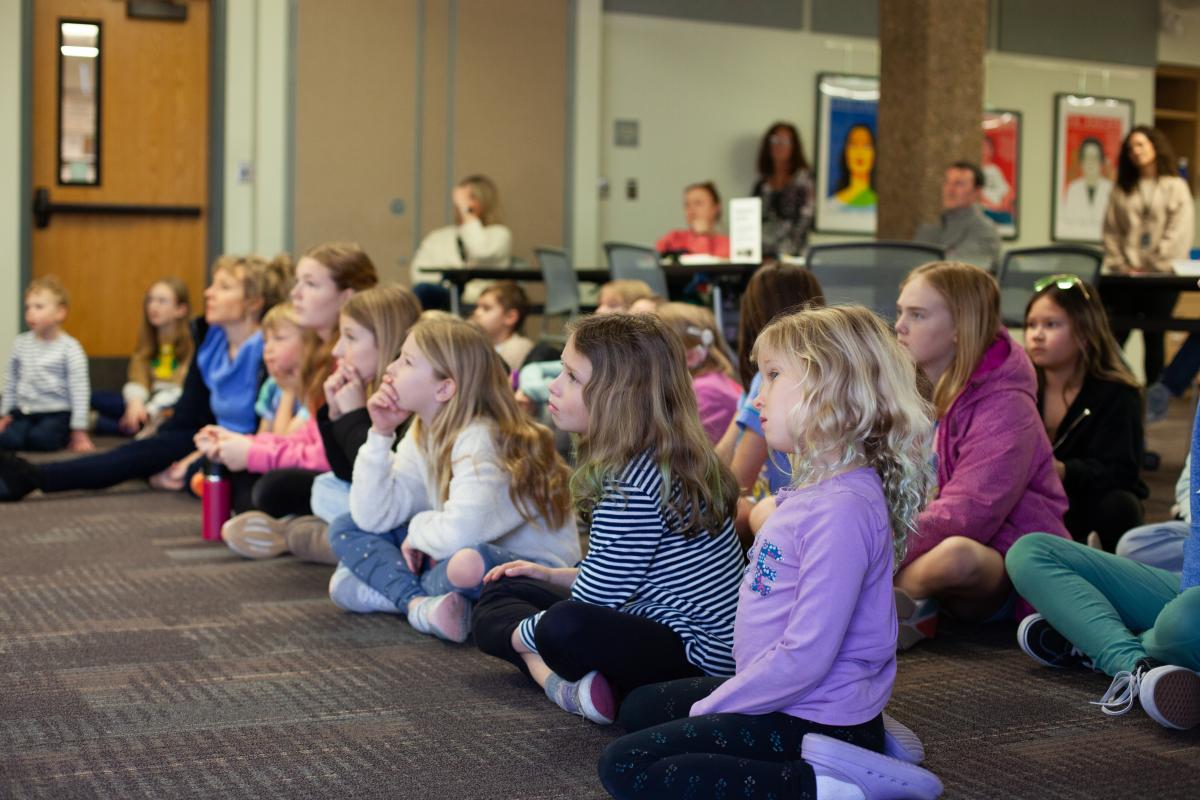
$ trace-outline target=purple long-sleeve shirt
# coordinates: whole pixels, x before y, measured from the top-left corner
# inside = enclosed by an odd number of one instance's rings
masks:
[[[691,708],[691,716],[719,713],[761,714],[779,712],[828,725],[853,725],[868,722],[885,708],[895,679],[897,622],[892,589],[893,555],[888,510],[879,476],[866,466],[798,490],[783,489],[776,495],[777,509],[760,530],[749,553],[749,564],[741,584],[734,628],[736,675]]]

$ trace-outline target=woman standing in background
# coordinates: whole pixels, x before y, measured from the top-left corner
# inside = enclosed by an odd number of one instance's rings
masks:
[[[796,126],[786,122],[776,122],[765,134],[760,145],[757,162],[759,178],[752,191],[753,195],[761,198],[763,218],[762,251],[764,258],[775,258],[785,254],[799,254],[803,252],[813,220],[813,189],[812,176]]]

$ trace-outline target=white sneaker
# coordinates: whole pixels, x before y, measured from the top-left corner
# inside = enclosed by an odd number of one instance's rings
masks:
[[[345,565],[339,563],[330,580],[329,591],[331,601],[341,609],[356,613],[385,613],[400,614],[400,609],[386,597],[353,574]]]
[[[1131,710],[1140,693],[1141,683],[1146,674],[1151,670],[1140,662],[1130,671],[1120,671],[1115,674],[1109,688],[1099,701],[1091,701],[1091,704],[1100,706],[1102,711],[1108,716],[1120,716]]]
[[[1179,730],[1187,730],[1200,724],[1200,675],[1181,666],[1167,665],[1154,668],[1144,675],[1140,689],[1140,699],[1143,708],[1150,717],[1164,727]]]

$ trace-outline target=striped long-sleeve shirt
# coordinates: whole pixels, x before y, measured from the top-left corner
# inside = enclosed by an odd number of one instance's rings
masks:
[[[87,430],[90,399],[90,385],[87,357],[82,347],[75,338],[62,331],[53,339],[45,340],[28,331],[16,336],[7,371],[7,380],[0,408],[0,415],[7,415],[16,409],[24,414],[45,413],[71,411],[70,427],[74,430]]]
[[[688,660],[709,675],[733,675],[732,639],[738,588],[746,563],[729,518],[715,535],[705,533],[684,539],[681,520],[663,501],[663,474],[647,452],[632,461],[598,503],[593,513],[587,557],[580,563],[570,600],[593,603],[659,622],[681,636]],[[541,613],[523,620],[519,628],[522,641],[532,652],[537,652],[534,632]],[[672,500],[677,500],[681,492],[678,482],[672,488]]]

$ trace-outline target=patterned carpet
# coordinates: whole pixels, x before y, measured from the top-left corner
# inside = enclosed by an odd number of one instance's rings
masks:
[[[594,773],[597,755],[614,734],[556,710],[514,670],[473,650],[415,635],[400,618],[342,614],[325,597],[329,568],[298,563],[290,558],[251,563],[200,539],[198,502],[130,486],[104,494],[34,497],[0,511],[0,798],[132,797],[581,798],[604,797]],[[1200,796],[1199,733],[1168,733],[1139,711],[1111,720],[1087,704],[1107,688],[1104,676],[1039,669],[1015,648],[1011,624],[976,630],[947,627],[939,639],[903,654],[891,712],[923,736],[929,755],[927,766],[943,777],[949,798],[1179,798]],[[1187,428],[1177,420],[1151,433],[1163,450],[1164,466],[1151,476],[1160,508],[1180,466]]]

